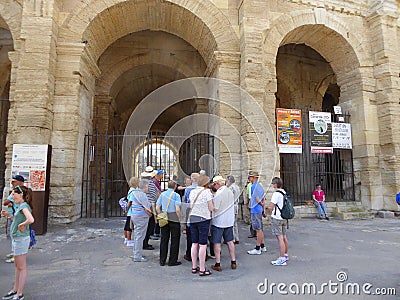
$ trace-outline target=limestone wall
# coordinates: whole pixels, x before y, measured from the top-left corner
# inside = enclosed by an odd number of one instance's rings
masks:
[[[351,115],[353,129],[355,182],[359,188],[358,199],[372,209],[398,209],[393,200],[394,195],[400,188],[400,138],[395,125],[400,116],[399,104],[400,40],[399,1],[345,0],[167,0],[128,1],[110,0],[48,0],[32,1],[0,0],[0,26],[11,32],[14,50],[8,53],[11,66],[0,65],[0,77],[10,77],[10,110],[8,119],[7,152],[7,176],[10,177],[11,151],[13,143],[51,143],[53,147],[53,161],[51,181],[50,222],[67,222],[78,218],[80,209],[80,191],[84,134],[92,130],[96,116],[110,112],[109,106],[117,107],[112,95],[106,93],[96,94],[100,83],[110,69],[101,66],[105,58],[100,58],[114,42],[132,33],[145,30],[166,32],[183,40],[197,52],[195,62],[180,55],[179,62],[169,61],[172,72],[185,72],[213,76],[238,84],[249,93],[262,108],[265,118],[259,118],[256,122],[274,124],[277,90],[277,56],[280,47],[287,44],[304,44],[314,49],[328,62],[340,89],[339,105]],[[251,169],[257,166],[260,153],[255,144],[255,133],[246,120],[236,112],[226,110],[224,116],[238,127],[249,149],[243,152],[244,142],[234,142],[238,151],[234,155],[240,161],[249,153]],[[280,169],[267,159],[263,167],[278,175]],[[247,170],[235,166],[234,175],[245,180]],[[272,154],[276,149],[272,142],[276,138],[271,134],[271,142],[263,154]],[[240,102],[243,115],[253,113],[246,103]],[[95,101],[97,95],[103,97],[103,107]],[[110,77],[109,86],[116,86],[115,78]],[[231,168],[220,164],[221,169]]]

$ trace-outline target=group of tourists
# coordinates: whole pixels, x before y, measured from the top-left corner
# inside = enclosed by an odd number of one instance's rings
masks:
[[[166,190],[162,192],[160,182],[164,174],[163,170],[155,170],[149,165],[139,178],[133,177],[129,181],[130,188],[127,195],[128,203],[126,210],[127,216],[124,230],[125,234],[125,243],[133,248],[133,254],[131,258],[136,262],[145,262],[149,260],[143,255],[143,250],[154,250],[153,246],[149,244],[149,240],[155,237],[156,226],[159,226],[161,235],[159,264],[171,266],[182,265],[178,259],[181,233],[181,223],[185,224],[182,231],[186,234],[186,251],[184,255],[184,259],[192,262],[192,273],[202,276],[211,275],[212,271],[206,268],[206,261],[208,257],[215,258],[215,264],[211,265],[211,269],[215,271],[222,271],[221,260],[221,243],[227,244],[230,258],[230,269],[237,269],[235,244],[240,244],[237,225],[238,207],[241,192],[240,187],[236,184],[234,176],[230,175],[225,178],[219,175],[211,179],[202,171],[193,174],[185,180],[185,186],[179,186],[175,180],[170,180]],[[282,180],[276,176],[271,183],[276,190],[272,196],[271,203],[266,206],[265,191],[260,182],[258,172],[250,171],[247,178],[252,185],[248,193],[252,227],[256,234],[256,244],[255,248],[246,252],[251,255],[258,255],[266,251],[264,239],[262,218],[266,216],[267,209],[271,214],[272,222],[272,233],[276,236],[281,255],[270,263],[279,266],[286,265],[289,259],[288,252],[288,242],[286,234],[287,221],[281,217],[280,210],[283,206],[283,200],[286,193],[282,187]],[[208,244],[210,254],[207,254]]]

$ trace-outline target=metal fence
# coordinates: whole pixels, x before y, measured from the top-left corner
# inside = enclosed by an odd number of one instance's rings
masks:
[[[81,210],[81,217],[111,217],[122,216],[122,212],[118,204],[118,200],[126,195],[129,188],[124,170],[122,152],[123,134],[89,134],[85,135],[82,181]],[[200,171],[199,163],[203,158],[213,154],[214,144],[213,138],[206,134],[198,134],[190,137],[182,136],[173,136],[166,139],[162,133],[152,133],[147,135],[133,134],[128,136],[135,142],[130,146],[128,155],[132,155],[132,165],[128,175],[139,177],[146,167],[150,165],[155,169],[162,169],[166,173],[161,183],[165,189],[167,181],[175,176],[182,184],[186,174]],[[209,175],[215,167],[210,159],[205,167]]]
[[[326,201],[355,201],[353,161],[352,150],[344,149],[334,149],[332,154],[317,154],[311,153],[311,145],[309,129],[308,112],[304,111],[302,114],[303,134],[303,154],[280,154],[281,170],[281,176],[283,180],[285,190],[291,195],[295,205],[303,205],[304,201],[312,199],[312,192],[318,182],[322,187],[326,195]],[[350,115],[344,115],[345,122],[349,123]],[[335,120],[335,115],[332,115],[332,120]]]

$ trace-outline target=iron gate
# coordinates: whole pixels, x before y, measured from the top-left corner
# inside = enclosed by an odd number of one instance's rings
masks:
[[[309,130],[308,112],[302,112],[303,135],[303,154],[280,154],[281,170],[281,174],[285,188],[292,197],[295,205],[303,205],[305,200],[311,200],[313,191],[317,183],[321,184],[322,188],[325,192],[326,196],[326,201],[355,201],[353,162],[352,150],[344,149],[333,149],[333,154],[317,154],[311,153],[311,145]],[[345,122],[349,124],[350,115],[344,115]],[[335,115],[332,115],[332,120],[335,120]]]
[[[115,217],[122,216],[122,212],[118,204],[118,200],[126,195],[129,188],[125,176],[123,165],[122,152],[123,134],[86,134],[84,145],[84,157],[82,177],[81,217]],[[140,144],[132,145],[130,150],[133,157],[131,175],[139,177],[147,165],[151,165],[155,169],[163,169],[166,173],[161,184],[166,188],[166,182],[174,176],[178,177],[178,182],[183,182],[185,174],[199,171],[199,161],[209,155],[213,156],[214,142],[213,138],[206,134],[197,134],[188,138],[184,136],[169,136],[167,144],[163,133],[152,133],[147,135],[133,134],[134,140],[141,140]],[[204,167],[208,174],[212,174],[215,169],[213,160],[208,160]]]

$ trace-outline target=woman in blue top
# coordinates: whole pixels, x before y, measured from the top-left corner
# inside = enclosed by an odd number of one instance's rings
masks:
[[[16,186],[12,192],[12,197],[15,203],[19,205],[18,209],[14,212],[14,219],[11,225],[11,230],[12,246],[14,254],[15,264],[16,269],[15,272],[15,280],[13,289],[8,292],[2,299],[24,299],[23,290],[27,276],[27,272],[26,255],[28,251],[30,240],[30,230],[29,225],[35,221],[32,215],[32,203],[31,205],[32,197],[31,190],[23,186]],[[2,209],[1,214],[8,217],[9,213]]]

